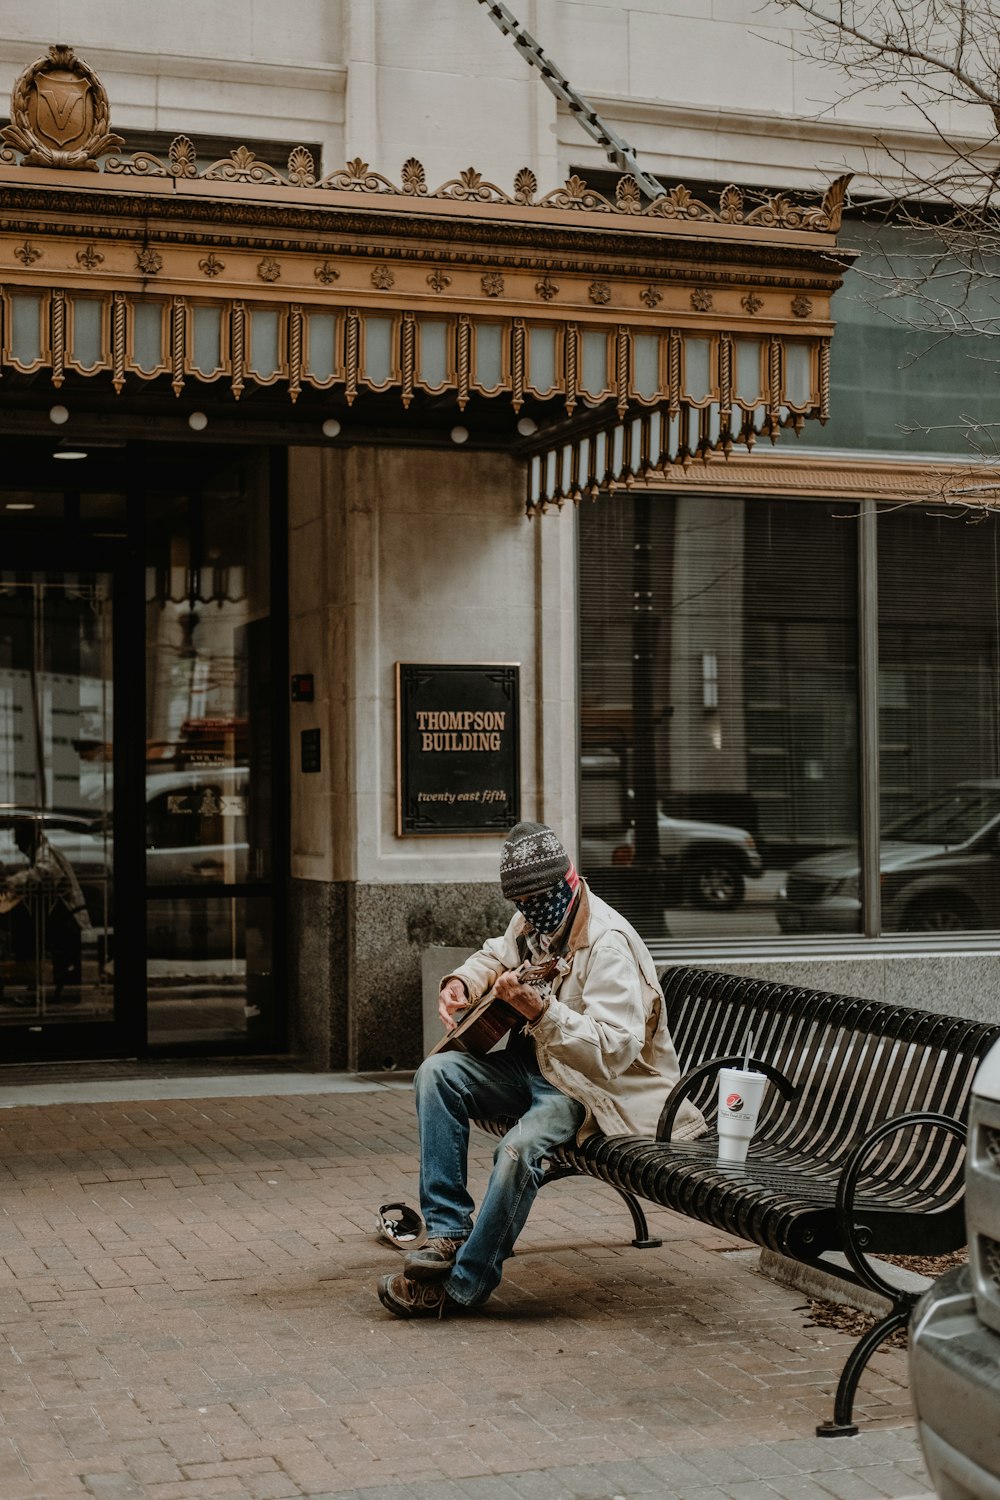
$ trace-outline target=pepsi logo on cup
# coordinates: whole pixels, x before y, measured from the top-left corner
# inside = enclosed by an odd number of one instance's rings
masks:
[[[726,1106],[731,1112],[738,1113],[744,1109],[744,1101],[742,1097],[739,1093],[735,1092],[728,1095],[726,1099]]]

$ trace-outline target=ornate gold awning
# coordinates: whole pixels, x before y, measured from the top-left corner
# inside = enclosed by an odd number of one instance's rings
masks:
[[[386,441],[471,432],[473,441],[516,448],[529,461],[528,513],[680,463],[828,415],[831,300],[845,266],[835,241],[848,178],[837,180],[815,206],[780,195],[755,202],[731,186],[711,205],[678,186],[649,203],[629,176],[621,178],[613,201],[575,177],[544,195],[526,167],[508,192],[469,169],[431,192],[419,161],[406,161],[397,185],[359,160],[321,177],[308,150],[296,148],[280,170],[240,147],[223,160],[200,164],[189,138],[176,137],[165,156],[107,154],[124,143],[110,132],[106,94],[92,71],[68,49],[54,48],[16,80],[0,168],[0,374],[17,388],[46,375],[54,391],[104,384],[124,405],[155,392],[231,404],[251,398],[263,416],[281,399],[315,442],[340,429],[340,441],[377,426]]]

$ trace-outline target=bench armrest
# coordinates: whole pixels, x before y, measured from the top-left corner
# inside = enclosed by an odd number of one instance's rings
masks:
[[[674,1121],[680,1106],[702,1080],[727,1067],[742,1067],[746,1065],[745,1054],[717,1058],[698,1065],[682,1076],[671,1090],[665,1102],[657,1125],[656,1138],[662,1141],[670,1139]],[[774,1066],[753,1056],[750,1060],[751,1069],[765,1074],[789,1103],[799,1096],[800,1090],[794,1085]]]
[[[923,1125],[951,1132],[963,1143],[967,1138],[967,1127],[961,1120],[940,1113],[913,1111],[896,1116],[880,1124],[867,1133],[851,1152],[842,1169],[837,1188],[835,1210],[845,1256],[864,1285],[895,1302],[899,1297],[898,1289],[883,1279],[870,1263],[864,1249],[866,1238],[864,1225],[854,1223],[855,1198],[862,1169],[874,1149],[880,1142],[901,1131]]]

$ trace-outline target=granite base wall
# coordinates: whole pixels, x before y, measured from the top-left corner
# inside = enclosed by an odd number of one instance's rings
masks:
[[[288,1029],[290,1050],[309,1067],[319,1071],[343,1069],[350,1067],[348,1043],[349,985],[349,888],[346,884],[292,879],[289,884],[288,919]]]
[[[290,1033],[293,1048],[309,1067],[370,1072],[417,1068],[424,1055],[422,1011],[422,956],[429,947],[478,948],[484,939],[504,930],[512,912],[497,886],[478,883],[398,885],[375,885],[295,881],[291,882],[289,979]]]

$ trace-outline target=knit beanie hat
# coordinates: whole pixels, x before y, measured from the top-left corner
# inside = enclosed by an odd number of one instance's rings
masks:
[[[501,849],[500,866],[500,883],[504,898],[513,901],[536,894],[562,882],[573,869],[572,861],[555,833],[547,825],[531,822],[520,822],[509,833]]]

